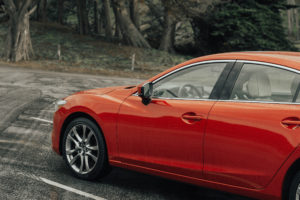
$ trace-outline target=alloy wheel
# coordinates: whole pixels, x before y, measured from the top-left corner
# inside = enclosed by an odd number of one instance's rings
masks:
[[[92,171],[96,165],[99,157],[99,146],[98,148],[99,143],[97,138],[93,130],[88,126],[84,124],[80,124],[72,127],[68,133],[66,140],[65,150],[66,154],[67,161],[74,171],[80,174],[86,174]]]
[[[300,185],[299,183],[296,191],[296,193],[295,200],[300,200]]]

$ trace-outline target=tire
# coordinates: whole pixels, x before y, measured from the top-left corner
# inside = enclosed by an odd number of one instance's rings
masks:
[[[292,200],[299,200],[300,198],[300,190],[297,193],[298,186],[299,188],[300,189],[300,172],[298,172],[294,177],[292,182],[290,186],[289,193],[289,198],[287,199]]]
[[[110,169],[108,162],[107,150],[102,132],[96,124],[90,120],[86,118],[77,118],[70,122],[67,127],[64,133],[62,147],[62,152],[63,158],[68,166],[76,177],[86,180],[94,180],[103,177],[109,173]]]

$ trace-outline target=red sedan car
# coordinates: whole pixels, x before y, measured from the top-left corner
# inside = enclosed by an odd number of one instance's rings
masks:
[[[89,180],[101,177],[108,173],[111,165],[151,174],[260,199],[289,199],[298,200],[300,196],[300,84],[300,53],[284,52],[243,52],[241,53],[227,53],[201,57],[176,66],[154,77],[138,86],[125,86],[90,90],[77,93],[57,102],[57,110],[54,117],[54,123],[52,136],[53,150],[62,155],[68,166],[77,177]]]

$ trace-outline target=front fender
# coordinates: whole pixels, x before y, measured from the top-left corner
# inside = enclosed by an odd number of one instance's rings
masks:
[[[65,99],[68,102],[56,112],[55,112],[53,121],[52,146],[55,152],[61,154],[59,147],[61,141],[65,126],[65,122],[68,122],[68,119],[73,116],[80,116],[80,113],[87,115],[94,119],[102,131],[104,137],[106,142],[109,159],[114,159],[118,156],[117,139],[117,121],[119,108],[122,103],[132,92],[129,91],[121,93],[116,91],[108,94],[99,95],[84,93],[78,93],[74,95],[70,96]]]

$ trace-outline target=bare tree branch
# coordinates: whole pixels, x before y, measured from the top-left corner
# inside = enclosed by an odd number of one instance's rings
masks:
[[[25,14],[32,3],[32,0],[25,0],[25,3],[24,1],[20,9],[20,16],[26,15]]]
[[[30,16],[34,11],[35,13],[36,8],[37,10],[37,5],[35,5],[26,15]]]

